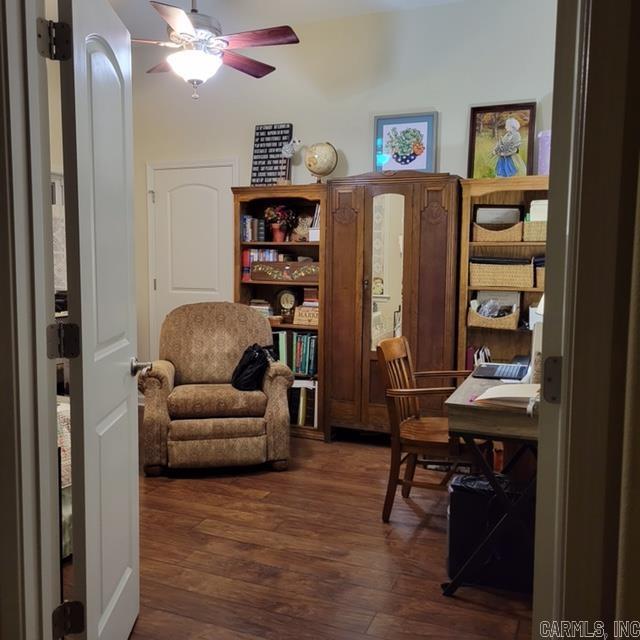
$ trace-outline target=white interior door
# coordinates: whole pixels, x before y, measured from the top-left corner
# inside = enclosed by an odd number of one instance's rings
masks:
[[[61,65],[66,219],[70,321],[81,326],[81,355],[71,361],[71,400],[74,543],[74,596],[85,602],[87,639],[123,640],[128,637],[139,611],[138,510],[137,465],[137,392],[134,378],[130,374],[130,359],[136,354],[136,329],[133,258],[132,125],[130,36],[106,0],[60,0],[60,19],[72,25],[73,57]]]
[[[184,304],[214,301],[233,301],[233,201],[231,189],[235,178],[235,162],[222,162],[203,166],[173,167],[157,167],[149,170],[148,180],[149,184],[150,280],[150,353],[157,358],[160,327],[166,315],[175,308]]]

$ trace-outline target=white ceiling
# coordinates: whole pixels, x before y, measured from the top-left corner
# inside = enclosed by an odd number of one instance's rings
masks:
[[[230,33],[236,31],[285,24],[293,25],[372,13],[405,10],[456,2],[461,0],[198,0],[199,12],[214,16],[222,23],[223,32]],[[146,0],[111,0],[112,4],[134,37],[153,38],[163,37],[165,30],[162,21]],[[163,0],[164,2],[190,10],[191,0]]]

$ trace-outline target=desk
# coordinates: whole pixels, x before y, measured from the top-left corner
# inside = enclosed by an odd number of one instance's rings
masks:
[[[507,521],[511,519],[519,519],[520,513],[527,500],[535,494],[536,473],[531,476],[519,498],[513,501],[509,498],[496,478],[495,472],[487,462],[482,452],[476,443],[476,439],[486,439],[513,442],[519,445],[514,455],[505,465],[502,473],[509,473],[525,451],[530,450],[535,456],[537,452],[538,428],[537,416],[527,415],[526,410],[513,408],[496,409],[481,405],[474,404],[473,400],[489,388],[501,383],[496,380],[491,380],[469,377],[458,388],[445,403],[448,411],[449,423],[449,431],[451,435],[461,437],[472,451],[483,474],[492,487],[504,513],[494,527],[487,535],[451,581],[442,585],[443,595],[452,596],[464,580],[473,574],[476,563]]]

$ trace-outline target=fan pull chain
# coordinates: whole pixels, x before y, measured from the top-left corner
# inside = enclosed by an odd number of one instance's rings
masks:
[[[194,13],[198,13],[197,4],[197,0],[192,0],[192,7],[191,12]]]

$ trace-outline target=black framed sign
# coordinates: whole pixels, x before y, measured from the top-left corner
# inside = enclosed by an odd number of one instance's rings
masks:
[[[283,145],[291,141],[293,133],[293,125],[289,123],[278,123],[274,124],[262,124],[255,127],[251,182],[251,186],[263,186],[276,184],[280,180],[290,178],[290,159],[283,156],[282,151]]]

